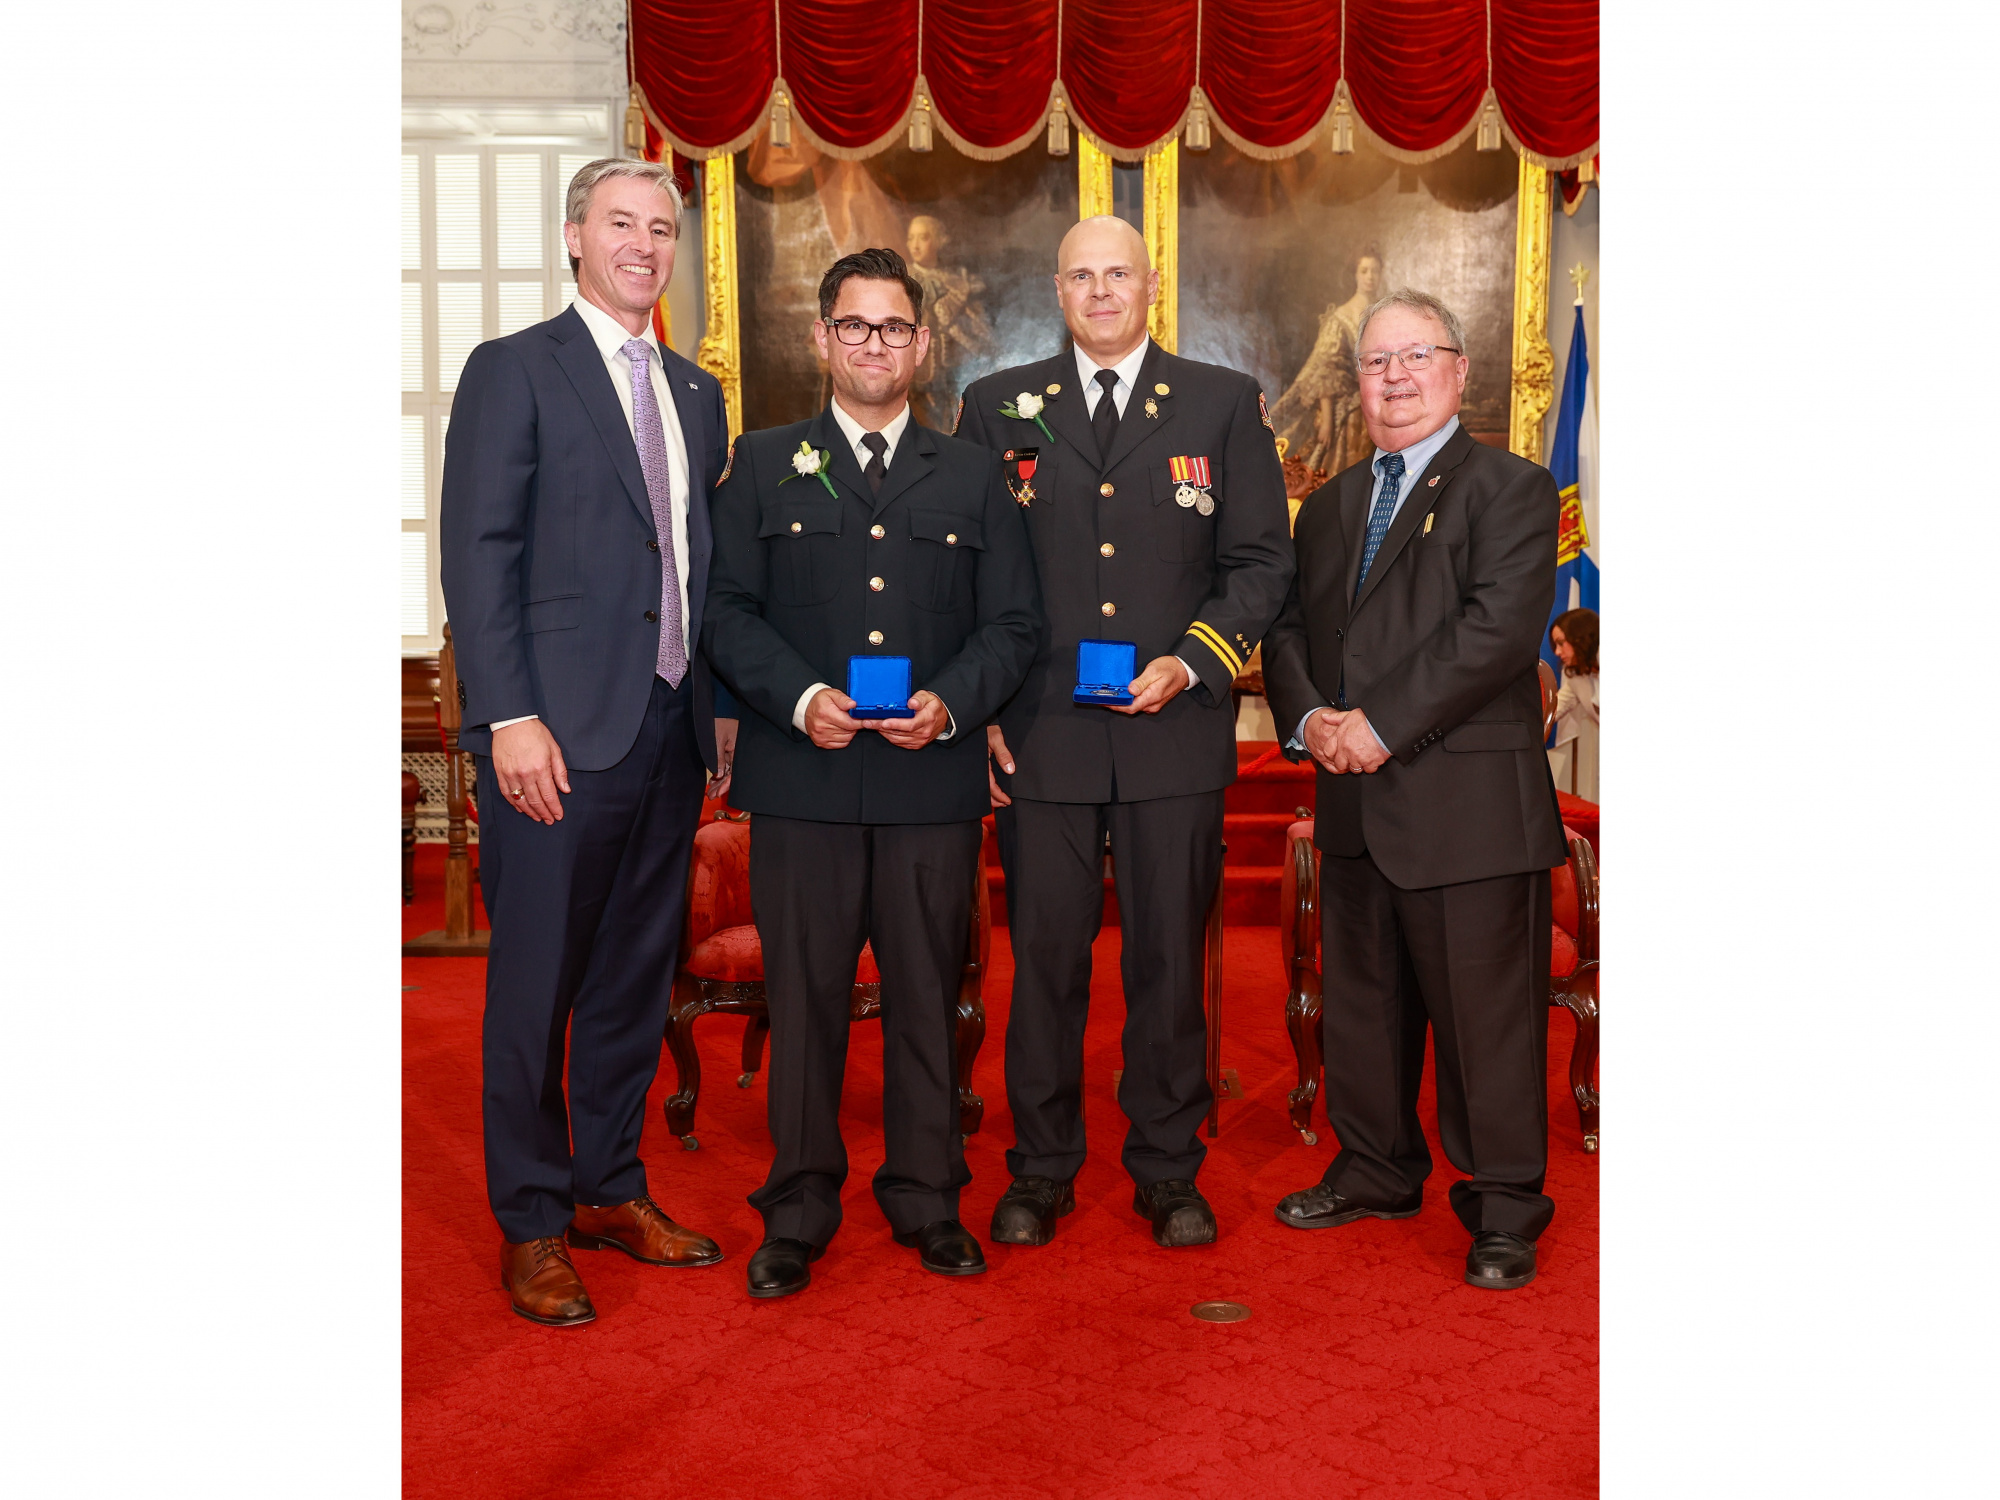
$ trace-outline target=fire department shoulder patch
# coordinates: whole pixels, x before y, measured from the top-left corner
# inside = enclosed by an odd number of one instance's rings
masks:
[[[730,444],[725,466],[716,482],[717,487],[728,480],[733,469],[734,449],[736,443],[732,440]]]
[[[1269,430],[1274,430],[1264,396],[1260,390],[1258,398],[1260,417],[1264,426]]]
[[[961,423],[964,406],[964,398],[962,393],[956,404],[952,433],[955,437]]]

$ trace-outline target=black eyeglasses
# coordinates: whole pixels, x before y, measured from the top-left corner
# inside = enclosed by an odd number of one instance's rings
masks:
[[[857,318],[845,318],[838,320],[825,320],[841,343],[852,346],[858,346],[867,343],[872,332],[879,334],[883,345],[888,348],[901,348],[909,346],[913,339],[916,329],[913,324],[900,320],[892,320],[882,323],[873,323]]]

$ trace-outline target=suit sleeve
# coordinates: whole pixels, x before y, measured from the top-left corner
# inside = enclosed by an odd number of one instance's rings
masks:
[[[1309,713],[1329,703],[1311,677],[1309,638],[1299,583],[1295,573],[1282,608],[1264,641],[1263,667],[1266,696],[1280,746],[1287,746],[1301,720]],[[1281,752],[1292,762],[1308,758],[1306,752],[1284,748]]]
[[[987,723],[1021,685],[1031,664],[1044,622],[1031,542],[1020,509],[1007,491],[997,454],[982,452],[986,488],[983,523],[985,547],[978,557],[975,623],[963,646],[931,680],[920,685],[938,695],[950,712],[960,734]]]
[[[762,605],[768,590],[768,550],[758,536],[759,494],[753,446],[740,442],[731,479],[716,489],[712,505],[714,547],[702,644],[714,669],[738,702],[756,712],[794,740],[806,738],[791,722],[800,695],[820,677],[764,617]]]
[[[1391,754],[1407,764],[1431,735],[1450,731],[1495,697],[1534,662],[1553,599],[1560,501],[1552,474],[1540,465],[1523,465],[1516,475],[1468,515],[1467,585],[1458,611],[1429,634],[1408,657],[1387,672],[1358,706]]]
[[[523,568],[538,461],[537,412],[532,385],[517,354],[500,342],[478,345],[465,366],[453,402],[441,491],[440,572],[460,680],[465,692],[464,724],[474,727],[543,713],[534,691],[523,622]]]
[[[1222,498],[1216,534],[1216,556],[1222,587],[1201,608],[1175,653],[1194,670],[1208,702],[1226,701],[1231,684],[1279,613],[1294,571],[1284,479],[1273,436],[1262,420],[1260,387],[1246,379],[1240,386],[1225,443],[1219,483]]]

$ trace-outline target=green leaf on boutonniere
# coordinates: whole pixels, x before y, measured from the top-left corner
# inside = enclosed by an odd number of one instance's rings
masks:
[[[1053,434],[1040,415],[1046,403],[1043,397],[1027,392],[1021,392],[1012,403],[1003,403],[999,408],[1000,415],[1015,420],[1032,420],[1052,444],[1055,440]]]

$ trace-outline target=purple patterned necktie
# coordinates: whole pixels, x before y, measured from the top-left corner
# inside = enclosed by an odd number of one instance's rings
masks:
[[[682,624],[680,591],[675,554],[670,470],[662,418],[650,377],[651,346],[641,339],[630,339],[621,347],[631,363],[633,424],[638,455],[656,525],[662,569],[662,585],[657,674],[677,688],[686,674],[688,664]]]

